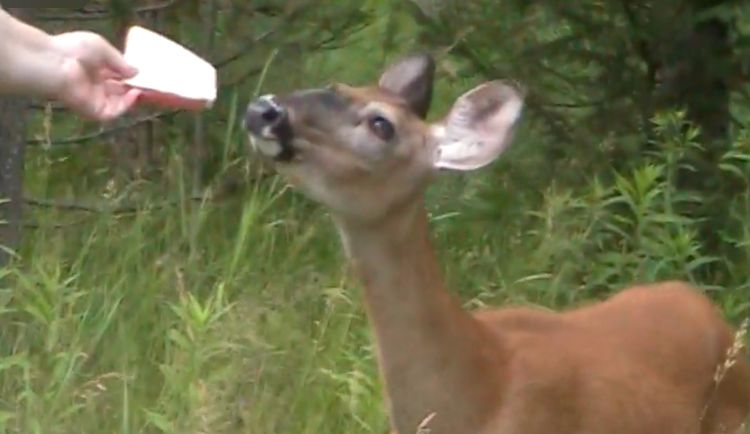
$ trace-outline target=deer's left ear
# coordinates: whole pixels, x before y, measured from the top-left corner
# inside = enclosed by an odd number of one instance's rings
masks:
[[[482,84],[459,97],[442,123],[434,125],[434,133],[435,155],[434,166],[439,169],[446,169],[466,171],[478,169],[491,163],[505,151],[512,141],[515,128],[521,116],[523,105],[523,95],[521,90],[503,81],[493,81]]]
[[[424,119],[431,104],[434,78],[436,65],[432,57],[424,52],[403,57],[386,69],[381,76],[378,83],[379,87],[402,97],[417,116]]]

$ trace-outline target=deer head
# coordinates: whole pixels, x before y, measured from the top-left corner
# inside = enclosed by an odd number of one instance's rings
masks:
[[[523,95],[514,85],[500,81],[486,82],[460,96],[446,115],[434,124],[425,120],[431,102],[435,64],[429,55],[415,54],[401,59],[384,71],[376,85],[357,87],[337,83],[325,88],[296,91],[283,95],[266,95],[250,103],[245,114],[245,126],[249,132],[253,148],[270,160],[281,174],[313,199],[327,206],[336,217],[364,224],[374,223],[406,204],[416,202],[436,172],[442,169],[464,171],[478,169],[494,161],[509,145],[523,106]]]

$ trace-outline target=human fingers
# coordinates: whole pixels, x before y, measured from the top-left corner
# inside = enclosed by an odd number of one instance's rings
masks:
[[[121,116],[134,107],[140,96],[142,92],[138,89],[128,89],[126,93],[115,99],[110,107],[111,107],[109,114],[109,116],[117,117]]]
[[[129,89],[124,94],[110,95],[106,98],[106,102],[97,115],[98,118],[103,121],[110,120],[120,117],[133,107],[139,98],[141,92],[137,89]]]
[[[133,77],[137,72],[136,68],[128,64],[120,51],[109,43],[106,39],[97,33],[85,31],[77,31],[62,35],[64,37],[63,42],[73,52],[84,67],[91,73],[95,73],[103,79],[112,77],[127,78]],[[107,77],[101,77],[104,73]]]
[[[120,77],[125,79],[134,77],[138,73],[138,69],[127,63],[123,55],[115,48],[107,43],[107,48],[105,48],[105,62],[110,71]]]

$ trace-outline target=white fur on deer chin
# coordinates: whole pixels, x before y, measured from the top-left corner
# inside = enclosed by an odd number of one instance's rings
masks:
[[[249,134],[250,141],[254,149],[258,151],[264,155],[268,157],[274,158],[279,156],[283,150],[281,144],[275,139],[269,139],[253,136],[255,135]]]

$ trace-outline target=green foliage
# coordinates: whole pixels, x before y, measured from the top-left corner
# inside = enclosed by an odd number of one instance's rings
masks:
[[[3,432],[113,432],[131,433],[346,432],[381,432],[387,427],[371,339],[356,283],[348,278],[328,216],[278,182],[259,184],[237,197],[220,202],[180,201],[181,207],[157,207],[146,203],[129,216],[103,215],[63,231],[55,227],[59,212],[51,210],[34,213],[39,225],[20,253],[24,260],[5,274],[6,287],[0,294],[0,359]],[[641,165],[602,180],[594,176],[583,189],[551,184],[530,208],[506,216],[501,203],[483,204],[498,175],[489,171],[469,180],[444,179],[429,193],[437,244],[451,283],[471,307],[512,302],[560,309],[600,298],[634,282],[682,278],[705,288],[734,322],[750,316],[750,275],[746,266],[750,251],[750,144],[744,135],[724,157],[723,169],[742,180],[746,189],[733,202],[731,240],[736,249],[734,258],[708,256],[696,236],[697,222],[680,211],[700,198],[675,191],[672,175],[677,162],[669,149],[683,149],[692,138],[680,112],[655,118],[660,150]],[[702,271],[719,262],[727,271],[723,278],[705,282]],[[463,201],[453,201],[455,188],[468,193]],[[516,182],[507,178],[504,188],[515,192]],[[524,165],[524,150],[515,155]]]
[[[529,110],[515,144],[493,168],[475,174],[442,176],[428,194],[436,245],[452,289],[471,307],[512,303],[563,309],[599,299],[628,285],[660,279],[685,279],[706,290],[735,324],[750,316],[750,131],[738,127],[716,165],[734,190],[712,202],[726,223],[711,229],[722,241],[720,249],[708,249],[701,233],[705,223],[693,210],[708,201],[707,193],[681,187],[683,174],[703,175],[686,157],[706,147],[686,109],[655,110],[643,119],[634,99],[612,100],[610,94],[633,84],[628,57],[617,58],[615,48],[631,43],[617,30],[628,29],[622,11],[605,2],[586,2],[587,8],[550,7],[546,2],[480,2],[467,7],[448,6],[435,22],[418,17],[407,2],[215,2],[213,61],[246,50],[220,72],[223,85],[216,108],[202,116],[208,150],[206,183],[197,191],[192,190],[190,148],[195,139],[195,116],[179,113],[155,123],[156,161],[150,170],[119,155],[146,141],[135,128],[70,147],[46,144],[61,136],[85,134],[89,127],[59,114],[38,117],[27,162],[27,195],[67,201],[27,209],[25,241],[14,264],[0,273],[0,433],[384,433],[387,425],[372,340],[356,282],[348,276],[336,235],[325,212],[263,170],[245,150],[241,111],[252,95],[337,81],[363,83],[376,79],[384,63],[417,47],[435,52],[440,66],[432,119],[439,119],[458,95],[488,76],[520,78],[532,90]],[[165,32],[194,46],[204,46],[206,3],[187,2],[164,19]],[[609,159],[621,149],[635,150],[636,158],[615,163]],[[749,19],[732,8],[740,27],[746,30]],[[748,113],[745,104],[734,103],[734,113]],[[592,106],[607,105],[607,117]]]

